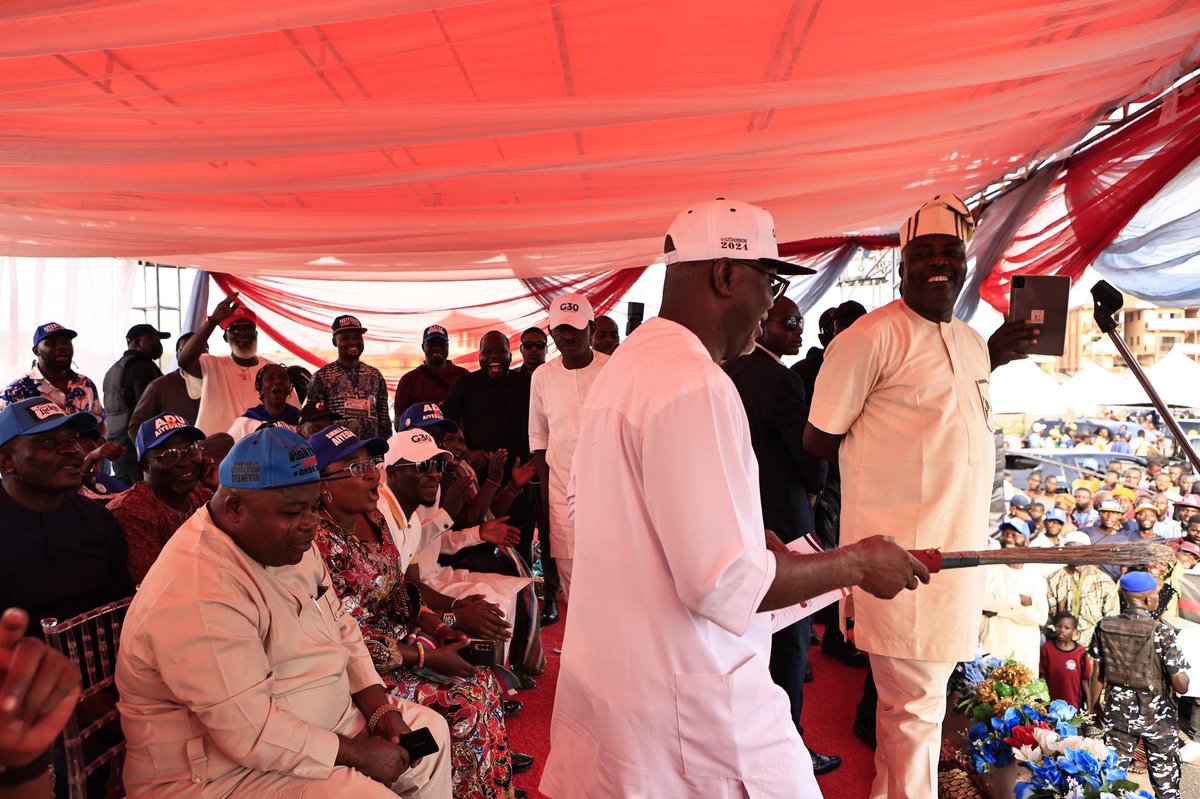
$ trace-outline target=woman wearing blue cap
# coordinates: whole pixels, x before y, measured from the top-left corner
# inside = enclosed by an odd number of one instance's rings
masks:
[[[310,439],[322,475],[321,510],[315,541],[329,568],[334,589],[359,625],[377,670],[392,694],[439,711],[450,725],[452,748],[452,774],[455,799],[508,799],[514,796],[512,781],[513,766],[498,686],[491,672],[468,663],[461,655],[469,640],[423,606],[417,584],[407,581],[387,525],[377,508],[383,456],[388,444],[380,438],[361,440],[345,427],[333,424]]]

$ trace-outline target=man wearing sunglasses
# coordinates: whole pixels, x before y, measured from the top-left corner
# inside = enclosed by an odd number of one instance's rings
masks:
[[[670,226],[664,247],[667,264],[660,315],[638,327],[600,374],[584,404],[573,466],[575,543],[570,619],[566,628],[547,763],[540,790],[554,799],[588,799],[601,796],[747,796],[789,799],[820,797],[810,757],[791,718],[785,693],[772,682],[768,666],[772,626],[769,613],[850,584],[885,597],[929,580],[928,570],[888,538],[874,537],[853,548],[803,557],[768,550],[756,461],[744,408],[733,384],[717,364],[751,350],[773,303],[781,296],[795,265],[779,260],[773,220],[765,210],[745,203],[720,199],[687,207]]]
[[[809,400],[801,378],[782,363],[782,358],[799,354],[805,323],[795,302],[785,296],[776,300],[764,321],[752,352],[726,362],[723,367],[734,383],[746,411],[754,451],[759,465],[758,479],[764,523],[785,545],[816,531],[811,498],[821,491],[827,470],[824,462],[803,448],[803,432],[808,419]],[[801,717],[813,617],[808,617],[773,634],[769,667],[774,681],[788,693],[792,717],[803,736]],[[840,757],[821,754],[811,752],[814,774],[821,775],[832,771],[842,764]]]
[[[141,582],[168,540],[185,521],[212,497],[212,491],[200,484],[203,455],[202,447],[203,433],[181,416],[174,414],[160,414],[139,426],[136,443],[138,463],[146,478],[110,502],[109,508],[119,522],[127,544],[129,572],[135,584]]]
[[[520,340],[520,345],[522,364],[516,371],[531,377],[537,369],[546,362],[548,340],[546,332],[537,327],[533,327],[525,330],[522,334]]]

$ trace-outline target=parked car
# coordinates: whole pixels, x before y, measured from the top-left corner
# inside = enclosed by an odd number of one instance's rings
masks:
[[[1072,481],[1084,476],[1083,461],[1096,461],[1101,477],[1112,461],[1123,461],[1126,468],[1134,466],[1144,469],[1147,463],[1145,458],[1123,453],[1099,452],[1075,452],[1069,449],[1041,448],[1006,452],[1005,469],[1013,477],[1013,485],[1024,491],[1029,473],[1037,469],[1042,470],[1043,478],[1053,475],[1058,477],[1060,493],[1072,492]]]

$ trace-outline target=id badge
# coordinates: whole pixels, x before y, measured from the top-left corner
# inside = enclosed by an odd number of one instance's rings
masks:
[[[343,410],[347,415],[354,416],[365,417],[370,414],[370,400],[359,398],[348,398],[344,400]]]

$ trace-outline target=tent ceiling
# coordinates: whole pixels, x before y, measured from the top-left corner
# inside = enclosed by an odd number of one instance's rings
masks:
[[[760,202],[775,213],[780,239],[894,229],[910,210],[940,190],[971,194],[1019,167],[1072,146],[1110,106],[1165,85],[1196,58],[1200,4],[1178,0],[898,2],[848,0],[631,2],[627,0],[192,0],[16,0],[0,6],[0,254],[38,256],[134,256],[227,272],[323,277],[417,279],[591,272],[645,264],[657,256],[668,220],[690,201],[720,195]]]

